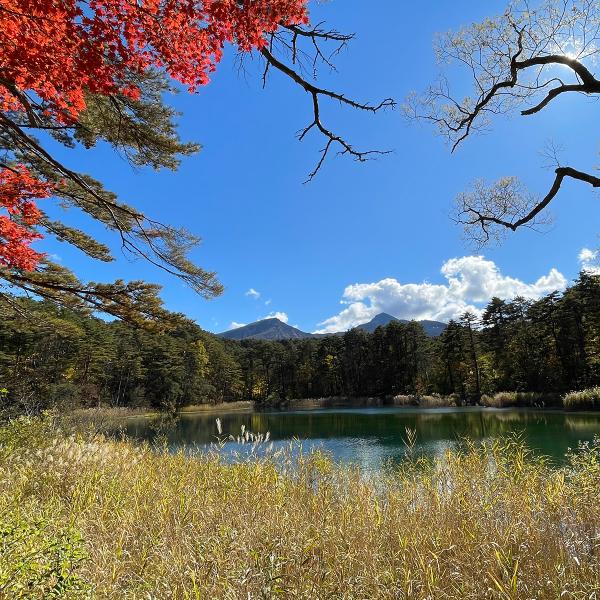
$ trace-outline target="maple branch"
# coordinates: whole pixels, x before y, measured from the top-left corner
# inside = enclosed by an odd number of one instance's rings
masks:
[[[319,59],[334,71],[337,71],[335,65],[331,62],[334,56],[340,53],[355,36],[352,34],[343,34],[335,30],[325,30],[321,29],[322,21],[309,30],[297,25],[282,25],[282,28],[291,32],[292,34],[291,48],[292,52],[292,63],[296,65],[298,53],[297,41],[299,37],[310,39],[312,45],[314,49],[313,70],[316,71],[316,66]],[[337,42],[337,46],[326,56],[319,43],[320,40]],[[281,37],[275,36],[281,41]]]
[[[350,155],[359,162],[364,162],[377,155],[389,154],[391,150],[377,150],[361,151],[357,150],[344,138],[324,126],[321,119],[320,97],[327,97],[338,101],[342,104],[364,111],[376,113],[383,109],[395,107],[395,101],[389,97],[378,104],[361,103],[336,92],[316,86],[276,57],[269,48],[263,47],[260,51],[267,63],[284,74],[312,96],[313,121],[298,134],[298,138],[301,142],[314,127],[326,138],[326,145],[321,151],[321,156],[315,167],[308,177],[307,182],[312,180],[320,170],[334,144],[341,146],[340,155]],[[310,32],[302,30],[304,35],[310,37]],[[321,37],[326,37],[326,33],[319,33]]]

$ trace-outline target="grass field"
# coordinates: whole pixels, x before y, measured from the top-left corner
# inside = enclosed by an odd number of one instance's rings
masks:
[[[44,599],[48,598],[155,599],[261,599],[272,598],[339,599],[518,599],[599,598],[600,584],[600,441],[576,451],[563,468],[553,469],[542,459],[536,458],[516,439],[484,447],[472,447],[463,454],[449,453],[435,462],[409,461],[393,472],[368,480],[357,470],[338,466],[320,453],[293,459],[290,453],[238,464],[226,464],[219,455],[196,457],[106,439],[89,433],[66,434],[51,420],[19,419],[0,429],[0,598]]]

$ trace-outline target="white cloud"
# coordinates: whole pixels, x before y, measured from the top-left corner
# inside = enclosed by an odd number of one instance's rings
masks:
[[[347,305],[341,312],[320,323],[321,328],[316,333],[328,333],[346,330],[368,321],[381,312],[387,312],[399,318],[422,320],[427,319],[445,321],[458,317],[467,310],[480,313],[482,306],[495,296],[505,299],[511,299],[517,296],[534,299],[552,291],[564,289],[567,284],[566,278],[554,268],[531,284],[502,274],[495,263],[480,256],[466,256],[448,260],[442,265],[441,272],[448,282],[444,284],[432,284],[427,282],[403,284],[391,277],[372,283],[350,285],[344,291],[341,303]]]
[[[253,288],[250,288],[245,294],[245,295],[254,299],[259,299],[261,295],[260,292],[259,292]]]
[[[261,318],[261,320],[273,318],[276,318],[285,323],[288,323],[289,318],[287,314],[288,313],[276,311],[278,312],[272,312],[266,316]]]
[[[234,321],[230,323],[228,330],[231,330],[240,328],[246,326],[246,324],[245,323],[241,323],[235,322]]]
[[[272,302],[272,301],[273,300],[269,299],[265,301],[265,306],[269,306]]]
[[[579,254],[578,257],[581,266],[581,270],[591,273],[600,274],[600,250],[592,250],[587,248],[583,248]]]

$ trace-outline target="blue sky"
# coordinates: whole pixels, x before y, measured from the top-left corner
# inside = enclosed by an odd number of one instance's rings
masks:
[[[181,283],[142,261],[130,262],[117,251],[118,261],[97,265],[63,244],[46,240],[41,246],[86,279],[99,280],[143,278],[164,285],[162,296],[168,309],[183,312],[210,331],[224,331],[234,323],[248,323],[274,312],[285,313],[292,324],[308,331],[344,328],[384,308],[402,318],[446,317],[463,306],[480,307],[488,294],[539,294],[575,278],[579,270],[578,256],[583,248],[596,248],[600,210],[597,197],[584,184],[568,183],[552,207],[555,223],[545,234],[519,230],[500,246],[477,251],[462,242],[461,232],[448,218],[454,196],[479,177],[491,180],[507,175],[519,175],[532,191],[545,194],[553,178],[539,154],[548,138],[562,142],[567,164],[583,169],[595,168],[598,150],[596,137],[588,135],[591,122],[597,122],[593,102],[567,95],[535,117],[500,118],[490,134],[471,138],[453,155],[429,127],[407,123],[399,110],[370,116],[330,103],[324,108],[327,121],[360,148],[394,148],[394,154],[363,165],[344,158],[331,158],[311,184],[302,184],[317,160],[322,141],[316,135],[299,144],[294,135],[310,121],[310,98],[281,74],[273,71],[266,89],[261,88],[259,60],[248,57],[245,74],[240,73],[229,51],[209,85],[194,96],[183,92],[170,100],[183,114],[179,126],[183,139],[201,142],[203,149],[197,156],[185,159],[178,172],[135,171],[108,148],[60,152],[68,165],[96,176],[124,200],[162,221],[186,227],[203,238],[203,245],[192,255],[200,265],[217,272],[226,289],[221,298],[206,302]],[[504,2],[475,3],[470,1],[408,3],[386,0],[367,5],[357,0],[334,0],[310,5],[313,21],[325,20],[329,26],[358,35],[337,61],[338,74],[323,73],[323,83],[356,99],[375,100],[391,96],[401,103],[409,92],[424,89],[438,74],[431,43],[436,32],[456,28],[502,10]],[[90,223],[88,229],[117,248],[117,240]],[[84,223],[73,213],[71,223]]]

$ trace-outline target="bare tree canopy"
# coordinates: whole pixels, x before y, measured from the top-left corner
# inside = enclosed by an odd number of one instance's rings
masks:
[[[489,130],[496,115],[518,112],[523,116],[535,115],[566,94],[581,94],[593,97],[600,94],[600,81],[593,72],[600,54],[600,2],[596,0],[546,0],[536,3],[525,0],[514,0],[504,14],[439,36],[434,45],[438,62],[445,65],[455,63],[465,67],[471,80],[472,90],[467,97],[459,96],[444,75],[420,97],[413,94],[404,107],[409,117],[432,122],[454,151],[473,133]],[[584,170],[560,164],[557,153],[551,155],[556,176],[545,196],[541,197],[528,193],[515,177],[504,178],[492,185],[477,182],[470,191],[459,195],[456,208],[456,220],[463,225],[468,236],[479,244],[502,237],[504,232],[522,227],[536,227],[546,220],[545,210],[559,192],[565,179],[570,178],[600,188],[600,179]]]

